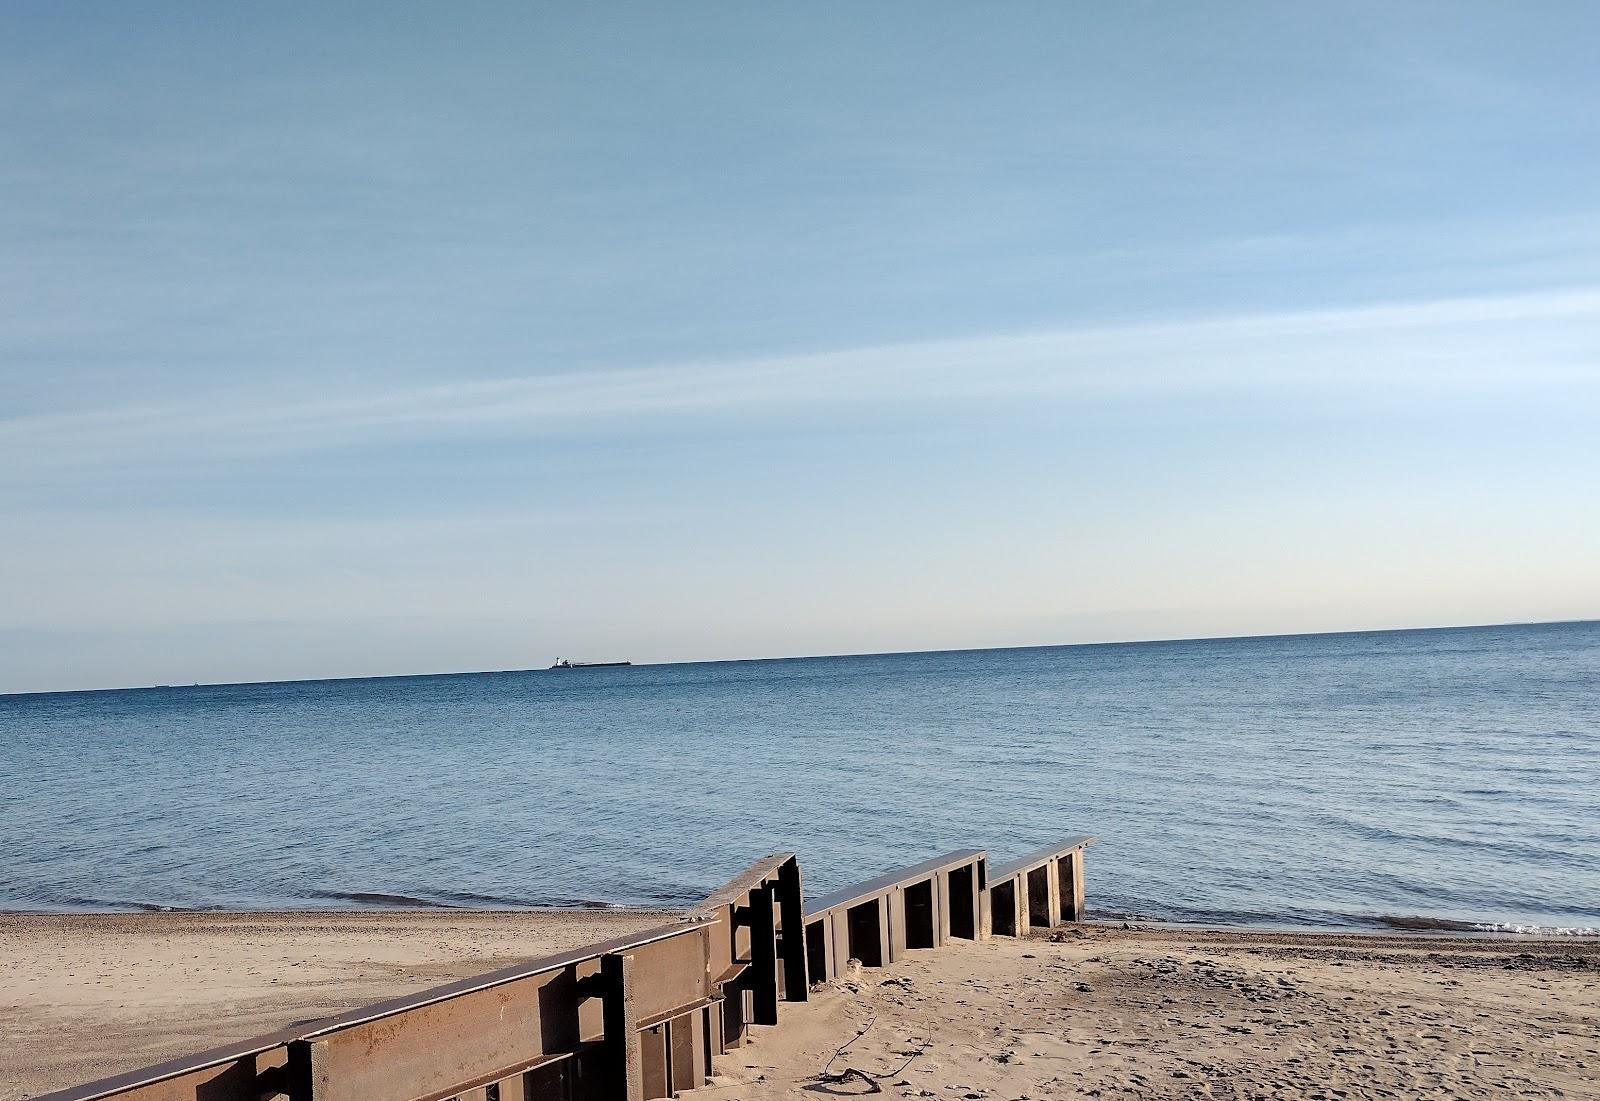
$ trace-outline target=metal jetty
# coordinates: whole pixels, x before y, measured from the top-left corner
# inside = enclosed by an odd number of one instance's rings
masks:
[[[985,850],[962,850],[877,877],[806,905],[796,856],[785,852],[759,860],[677,921],[635,935],[602,942],[51,1094],[36,1101],[647,1101],[704,1085],[716,1057],[742,1045],[752,1025],[778,1025],[782,1003],[807,1001],[810,985],[837,977],[852,958],[869,967],[890,966],[910,950],[938,948],[951,940],[1023,935],[1083,916],[1084,850],[1095,838],[1082,835],[990,871]]]

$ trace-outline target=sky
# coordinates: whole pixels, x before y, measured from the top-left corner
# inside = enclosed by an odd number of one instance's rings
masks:
[[[10,0],[0,9],[0,692],[515,668],[571,659],[669,661],[1600,617],[1600,7],[1591,3],[1088,4],[127,4]]]

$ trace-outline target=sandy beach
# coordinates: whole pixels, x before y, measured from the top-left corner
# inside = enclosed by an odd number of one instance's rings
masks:
[[[892,1097],[1008,1101],[1059,1097],[1115,1099],[1289,1098],[1600,1097],[1600,942],[1507,941],[1461,938],[1288,935],[1244,931],[1130,930],[1090,926],[1050,939],[959,944],[839,983],[723,1064],[724,1080],[709,1096],[746,1100],[796,1096],[797,1088],[844,1095],[880,1091]]]
[[[748,1101],[810,1092],[960,1099],[1136,1098],[1600,1097],[1600,943],[1591,939],[1320,935],[1087,925],[1050,937],[953,944],[882,971],[866,970],[828,985],[718,1064],[721,1076],[705,1096]],[[660,922],[660,913],[614,912],[547,913],[380,912],[331,914],[0,915],[0,1024],[7,1055],[0,1063],[0,1098],[23,1097]]]
[[[673,915],[636,911],[477,912],[435,911],[316,913],[141,913],[106,915],[0,915],[0,1098],[14,1099],[61,1088],[511,964],[663,923]]]

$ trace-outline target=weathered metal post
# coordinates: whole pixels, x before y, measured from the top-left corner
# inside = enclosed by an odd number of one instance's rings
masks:
[[[987,886],[983,858],[980,854],[969,864],[947,870],[945,874],[950,894],[950,934],[953,939],[982,940],[982,913]]]
[[[287,1046],[286,1079],[283,1092],[292,1101],[312,1101],[314,1095],[312,1054],[311,1045],[303,1040],[293,1040]]]
[[[773,892],[769,887],[763,886],[751,892],[750,906],[752,1018],[755,1024],[773,1025],[778,1023],[778,1000],[776,934]]]
[[[836,921],[836,959],[839,972],[844,973],[848,971],[849,961],[853,958],[859,959],[854,947],[854,941],[850,911],[846,909],[839,912]]]
[[[800,868],[796,859],[791,858],[780,867],[778,874],[779,914],[784,932],[784,975],[785,1001],[804,1001],[808,1000],[809,984],[808,951]]]
[[[905,958],[907,950],[906,932],[905,895],[903,886],[897,885],[883,895],[880,910],[886,917],[886,935],[883,962],[884,967]]]
[[[981,855],[972,866],[971,874],[972,878],[971,889],[968,900],[969,914],[968,925],[971,934],[970,939],[977,941],[987,939],[985,920],[989,908],[987,904],[987,858]]]
[[[692,1013],[688,1021],[688,1042],[683,1061],[687,1069],[688,1085],[674,1081],[674,1089],[697,1088],[704,1085],[711,1072],[711,1054],[712,1044],[708,1032],[713,1013],[711,1008],[703,1008]],[[673,1025],[675,1037],[677,1032],[677,1026]],[[675,1056],[675,1065],[680,1061]]]
[[[1063,919],[1067,921],[1078,922],[1083,920],[1085,915],[1085,890],[1084,869],[1085,851],[1081,848],[1077,848],[1062,858],[1061,870]]]
[[[601,956],[600,961],[604,990],[602,997],[604,1038],[612,1080],[609,1094],[611,1101],[643,1101],[643,1069],[632,973],[633,961],[632,956],[610,953]]]

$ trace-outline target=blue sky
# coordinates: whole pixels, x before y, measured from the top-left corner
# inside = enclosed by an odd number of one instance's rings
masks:
[[[0,691],[529,666],[557,657],[677,660],[1600,616],[1600,65],[1600,9],[1589,3],[1504,4],[290,5],[12,3],[0,21]]]

